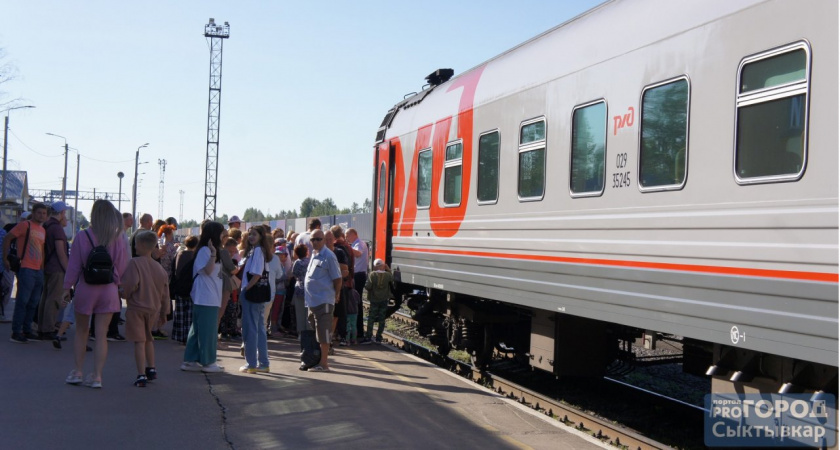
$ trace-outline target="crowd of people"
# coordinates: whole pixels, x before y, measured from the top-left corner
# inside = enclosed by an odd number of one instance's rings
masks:
[[[141,215],[138,229],[132,234],[133,215],[119,212],[108,200],[96,200],[91,211],[89,228],[79,232],[70,243],[65,233],[67,205],[60,201],[47,205],[38,203],[16,224],[9,224],[0,231],[3,253],[3,270],[0,276],[0,321],[12,322],[11,342],[25,344],[32,340],[51,341],[56,349],[61,349],[69,327],[75,324],[74,365],[64,382],[101,388],[109,341],[133,341],[137,374],[133,385],[143,387],[156,379],[154,341],[169,338],[185,346],[181,371],[223,372],[216,355],[220,341],[241,341],[240,352],[245,362],[238,371],[251,374],[269,372],[268,338],[275,333],[285,337],[300,337],[306,329],[314,333],[321,351],[319,363],[300,369],[316,372],[330,372],[329,357],[340,346],[381,342],[387,305],[393,288],[393,277],[383,261],[376,259],[370,272],[368,249],[355,230],[334,226],[325,231],[319,219],[312,219],[302,234],[257,224],[244,231],[240,218],[232,215],[227,227],[217,221],[203,221],[198,236],[189,236],[179,243],[175,234],[178,224],[174,218],[155,221],[150,214]],[[371,307],[366,328],[363,323],[361,299],[366,288]],[[18,290],[11,321],[6,315],[15,278]],[[93,352],[94,370],[84,375],[86,352]],[[126,302],[125,316],[121,317],[122,299]],[[124,323],[125,337],[118,330]],[[170,335],[164,330],[171,321]]]

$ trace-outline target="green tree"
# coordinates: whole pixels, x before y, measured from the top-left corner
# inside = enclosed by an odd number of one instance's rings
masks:
[[[317,214],[316,211],[320,210],[320,201],[310,197],[308,197],[301,202],[300,213],[301,217],[310,217]]]
[[[372,203],[370,199],[366,198],[360,211],[358,212],[363,213],[368,213],[372,212]]]
[[[179,224],[179,228],[184,229],[198,227],[199,223],[193,219],[189,219],[184,221]]]
[[[267,220],[266,217],[261,210],[252,207],[248,207],[245,211],[241,219],[245,222],[261,222]]]

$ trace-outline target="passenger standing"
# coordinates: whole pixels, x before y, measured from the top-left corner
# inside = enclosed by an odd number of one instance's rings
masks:
[[[234,268],[229,271],[229,278],[231,289],[228,298],[227,304],[223,311],[220,310],[221,318],[219,324],[219,332],[221,335],[221,339],[230,339],[238,336],[237,324],[239,301],[239,289],[241,285],[241,281],[237,275],[240,271],[238,264],[238,259],[239,255],[237,247],[237,241],[231,237],[226,240],[224,244],[224,252],[228,254],[228,258],[232,263]],[[225,255],[222,253],[223,273],[225,269],[224,261]],[[240,232],[235,229],[229,231],[229,233]]]
[[[367,281],[365,288],[368,292],[368,296],[370,307],[366,332],[366,339],[362,344],[370,344],[372,336],[373,324],[378,322],[378,327],[376,337],[376,342],[381,344],[384,328],[386,315],[385,314],[391,294],[391,288],[393,281],[393,277],[389,269],[381,259],[376,259],[374,263],[374,269]]]
[[[189,294],[185,292],[182,294],[175,293],[175,308],[173,314],[172,339],[182,344],[186,344],[187,338],[192,322],[192,311],[193,301]],[[185,268],[195,257],[195,252],[200,239],[196,236],[190,236],[185,239],[185,245],[184,249],[177,253],[175,261],[175,273],[181,276],[193,277],[193,271],[184,272]]]
[[[13,317],[11,342],[18,343],[27,343],[28,339],[39,340],[39,336],[32,331],[31,326],[41,297],[44,284],[44,273],[42,268],[45,237],[45,231],[42,225],[47,219],[47,206],[39,203],[34,205],[30,219],[19,223],[8,233],[3,242],[3,254],[8,255],[12,240],[17,239],[17,252],[20,259],[20,268],[17,273],[17,292]],[[7,271],[11,270],[10,261],[6,257],[3,262]]]
[[[335,238],[335,246],[343,249],[345,255],[347,260],[345,263],[347,267],[346,272],[342,270],[343,281],[342,288],[342,298],[345,304],[345,315],[339,324],[342,340],[346,346],[347,344],[346,336],[348,328],[346,323],[347,317],[347,303],[354,298],[349,293],[354,287],[355,254],[353,249],[347,241],[343,229],[338,225],[333,225],[330,230],[333,234]],[[338,259],[338,253],[336,255]]]
[[[309,256],[307,247],[301,244],[294,247],[294,254],[296,259],[293,265],[293,275],[295,279],[295,283],[293,295],[293,306],[295,313],[295,317],[296,331],[300,340],[300,332],[308,329],[307,311],[305,305],[305,282],[306,272],[309,262]]]
[[[95,200],[90,217],[91,226],[75,237],[71,246],[70,257],[64,282],[64,299],[69,302],[71,289],[75,288],[75,313],[76,331],[74,343],[75,367],[65,380],[69,385],[82,383],[87,338],[92,314],[96,313],[95,322],[100,329],[106,328],[114,313],[120,313],[121,303],[118,288],[127,263],[127,249],[123,232],[122,216],[108,200]],[[82,274],[90,253],[97,244],[105,247],[113,263],[112,282],[108,284],[88,284]],[[102,388],[102,373],[107,356],[107,337],[101,333],[96,339],[94,357],[94,371],[86,377],[85,384],[95,388]]]
[[[64,228],[67,224],[66,213],[67,206],[63,201],[57,201],[52,204],[49,209],[50,218],[44,223],[45,234],[44,255],[44,287],[38,311],[39,338],[43,340],[52,340],[56,336],[55,327],[58,320],[57,314],[61,306],[64,280],[69,254],[69,248]]]
[[[220,256],[220,261],[222,265],[222,300],[218,315],[218,326],[221,326],[221,321],[226,311],[231,298],[231,294],[234,289],[232,280],[233,274],[237,269],[237,266],[232,259],[231,254],[226,248],[230,240],[227,230],[223,231],[221,241],[222,245],[217,250]]]
[[[267,332],[270,337],[272,330],[281,331],[281,323],[283,315],[286,292],[286,283],[288,278],[287,274],[286,261],[288,261],[287,251],[284,245],[280,246],[276,246],[274,251],[275,257],[272,264],[277,260],[277,267],[275,271],[277,275],[274,280],[275,287],[273,305],[269,315],[269,323],[267,328]]]
[[[243,268],[244,273],[242,287],[240,294],[242,313],[242,329],[244,352],[246,363],[239,370],[246,373],[269,372],[269,362],[268,358],[265,313],[266,306],[264,302],[257,302],[249,300],[249,292],[259,281],[264,271],[268,271],[268,265],[273,256],[270,244],[270,236],[267,236],[264,228],[260,226],[254,226],[249,229],[246,248],[246,258]]]
[[[340,295],[342,280],[340,269],[334,253],[327,248],[325,244],[324,233],[320,230],[314,230],[309,237],[313,247],[313,252],[307,268],[305,283],[305,300],[308,311],[308,320],[310,325],[316,332],[316,337],[321,349],[321,356],[319,364],[307,370],[316,372],[329,372],[328,357],[330,345],[330,331],[335,304]]]
[[[12,289],[14,282],[14,272],[5,268],[5,264],[0,264],[0,323],[6,323],[11,322],[11,318],[12,314],[6,315],[6,309],[10,301]],[[0,232],[0,241],[2,243],[8,233],[16,224],[12,223],[4,225]],[[5,262],[7,254],[0,249],[2,253],[2,258]]]
[[[364,288],[367,280],[367,275],[369,263],[369,253],[367,244],[359,239],[357,231],[353,228],[349,228],[346,233],[347,240],[350,244],[353,250],[355,259],[354,270],[354,289],[359,293],[359,305],[358,307],[360,312],[357,316],[357,328],[360,337],[364,335],[363,317],[361,300],[363,297]]]
[[[220,276],[221,269],[220,256],[216,253],[218,248],[224,228],[222,224],[212,221],[208,221],[203,224],[199,240],[198,250],[195,259],[193,273],[194,279],[191,297],[194,303],[193,310],[193,318],[186,345],[183,362],[180,368],[185,371],[201,371],[207,373],[214,373],[221,372],[225,369],[217,364],[217,325],[218,309],[221,303],[222,283]]]
[[[240,219],[237,215],[233,215],[229,220],[228,223],[230,231],[231,230],[236,229],[241,230],[242,221]]]
[[[127,302],[126,317],[126,338],[134,343],[135,362],[138,374],[133,385],[144,388],[148,382],[157,379],[157,372],[155,366],[154,340],[151,334],[153,323],[164,324],[170,308],[169,277],[163,267],[151,258],[151,253],[155,247],[157,238],[153,232],[145,231],[136,236],[136,250],[139,255],[130,260],[121,281],[120,289]]]
[[[300,234],[295,240],[295,246],[302,244],[306,246],[308,250],[308,254],[311,256],[313,252],[313,246],[310,241],[310,237],[312,232],[316,230],[320,230],[322,224],[318,218],[311,219],[308,227],[308,231]]]

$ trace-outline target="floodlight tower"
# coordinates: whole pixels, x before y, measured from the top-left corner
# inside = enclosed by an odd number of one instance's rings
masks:
[[[185,191],[183,190],[179,190],[180,198],[179,218],[178,220],[179,224],[183,222],[183,213],[184,199],[184,195]]]
[[[209,39],[210,53],[210,68],[208,114],[206,169],[204,202],[205,206],[204,218],[214,220],[216,216],[216,203],[218,160],[219,134],[222,67],[222,60],[223,40],[229,38],[229,23],[224,21],[224,25],[217,25],[212,17],[205,27],[205,37]]]
[[[166,164],[166,159],[159,159],[158,161],[160,168],[159,196],[159,201],[158,218],[163,218],[164,194],[164,180]]]

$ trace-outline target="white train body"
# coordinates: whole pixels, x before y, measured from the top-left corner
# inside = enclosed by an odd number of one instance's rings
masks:
[[[705,1],[616,0],[596,8],[474,68],[402,102],[389,112],[377,137],[375,179],[375,254],[400,270],[402,283],[456,296],[461,295],[523,308],[532,315],[532,339],[561,337],[537,330],[552,326],[555,317],[579,317],[716,344],[718,361],[728,348],[835,367],[838,360],[838,10],[836,1],[741,0]],[[551,370],[559,347],[548,344],[544,363],[533,358],[540,345],[530,343],[533,365]],[[498,168],[493,169],[494,142],[498,142]]]

